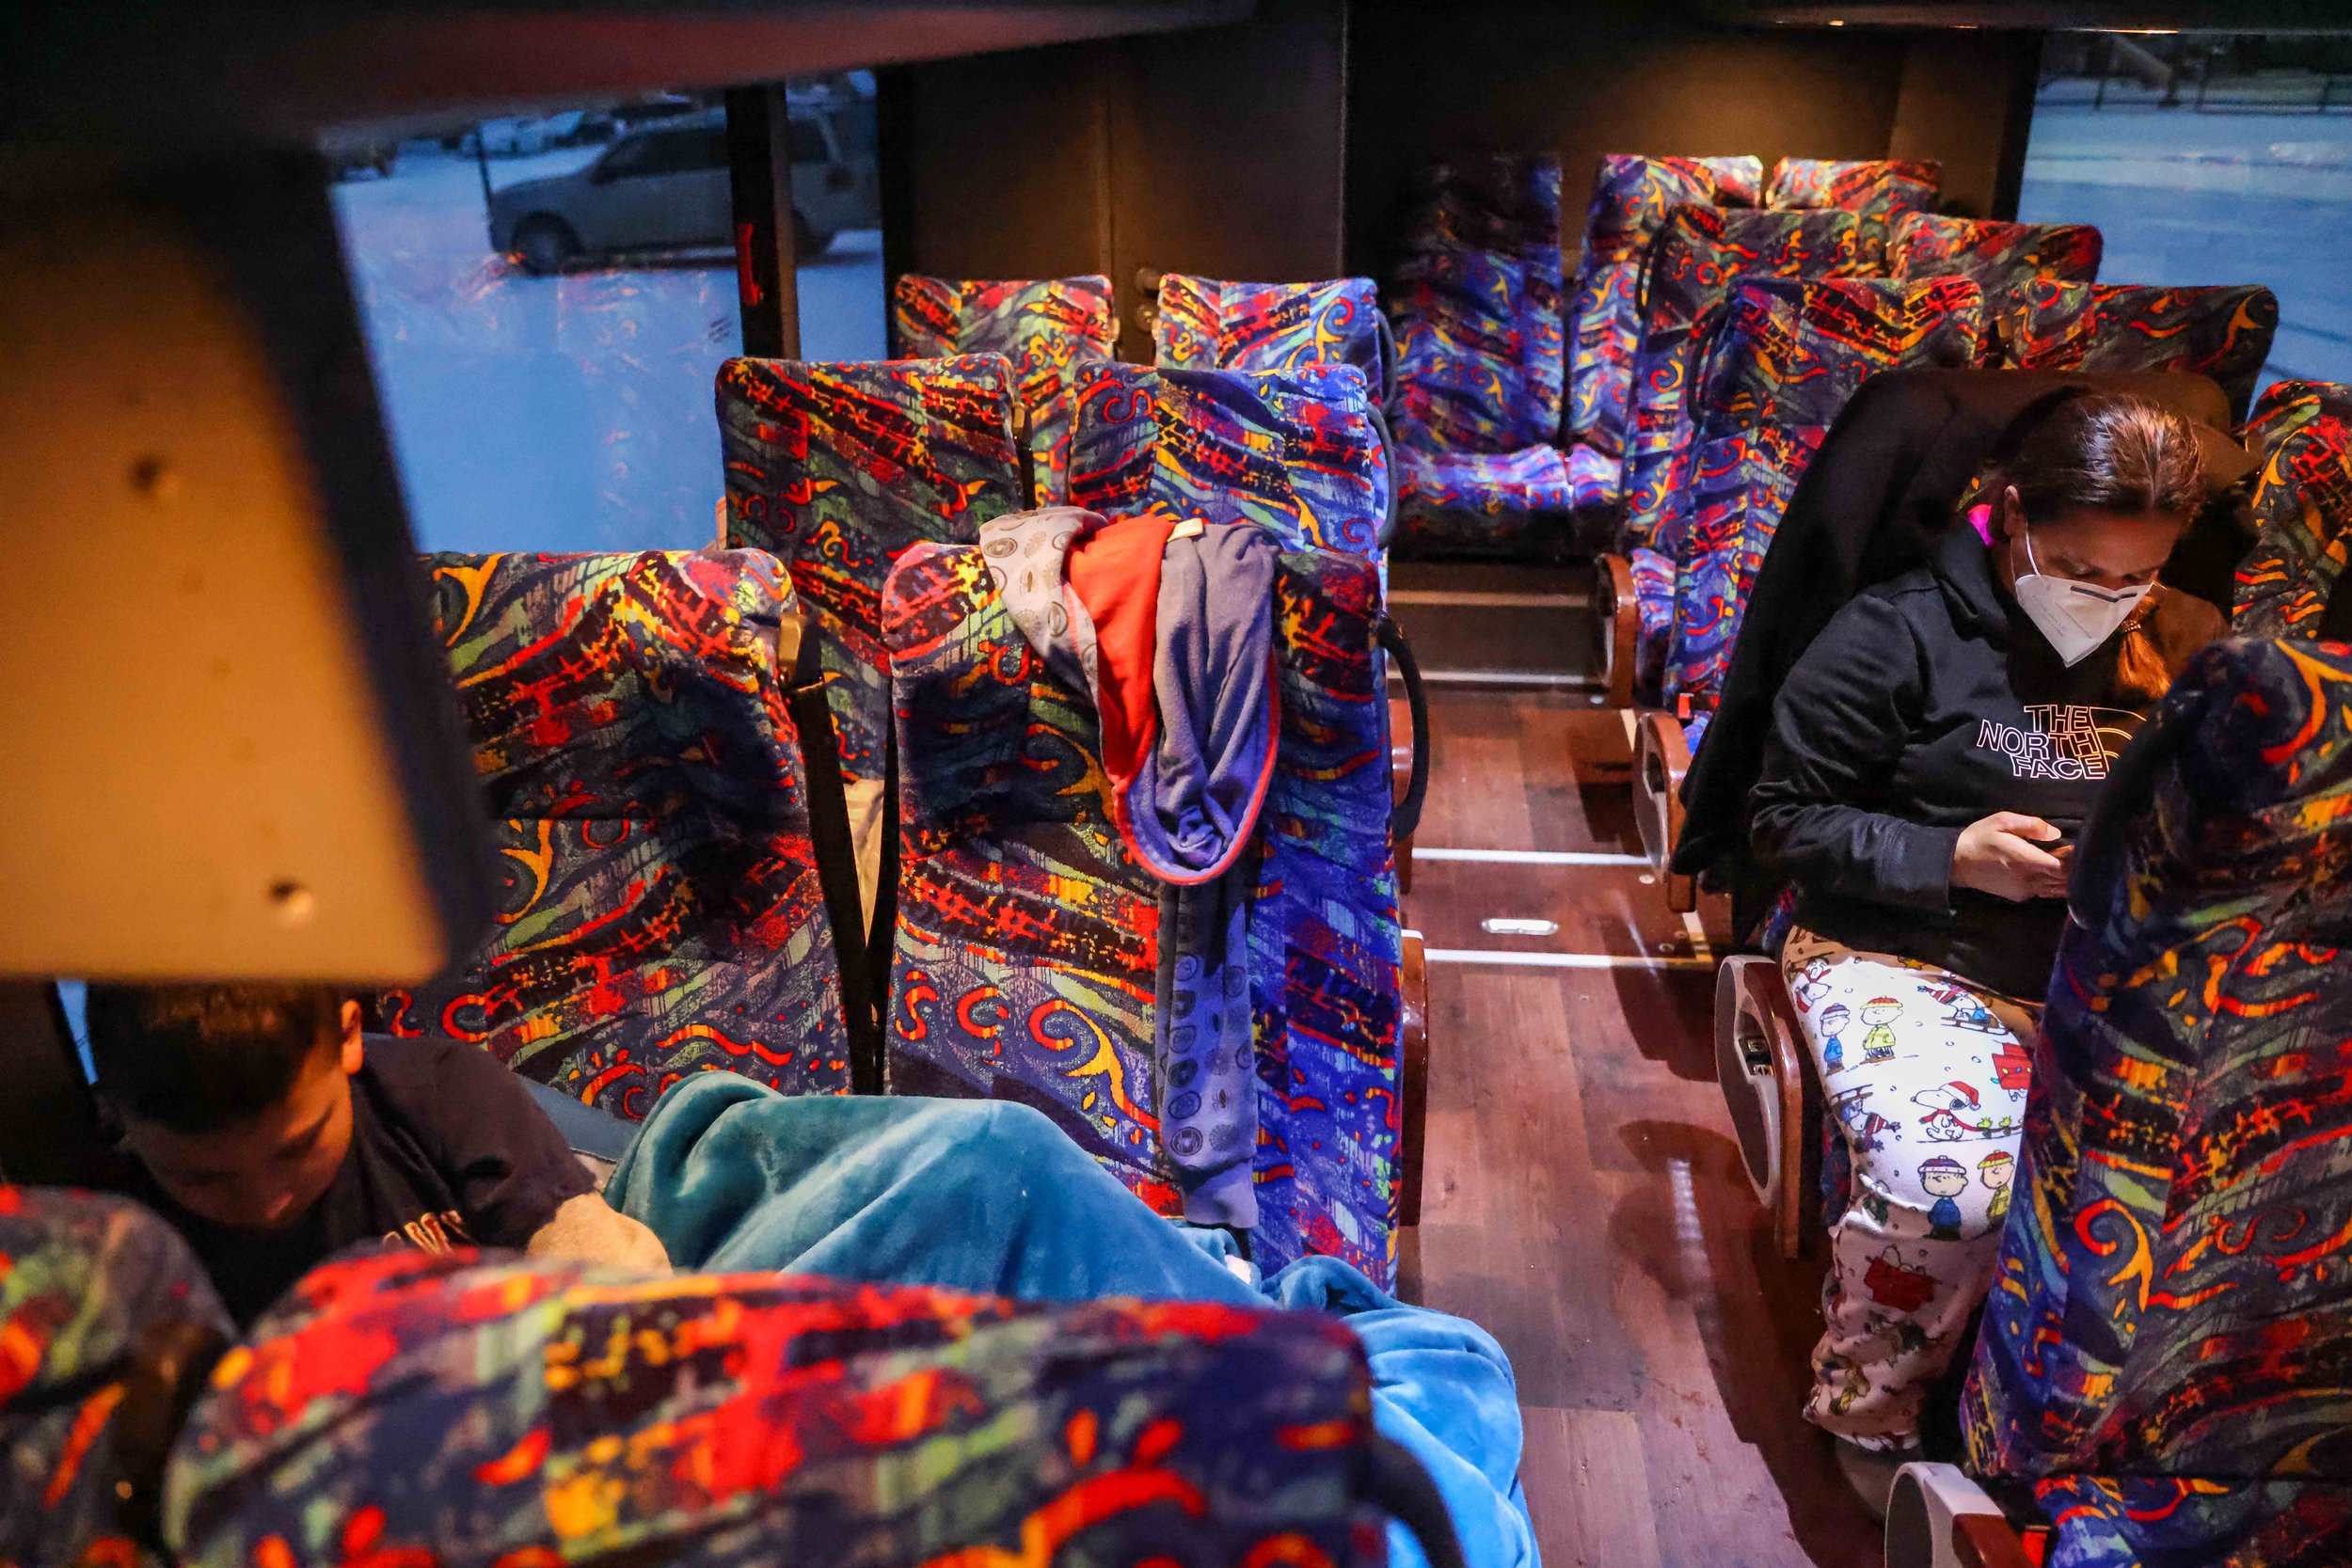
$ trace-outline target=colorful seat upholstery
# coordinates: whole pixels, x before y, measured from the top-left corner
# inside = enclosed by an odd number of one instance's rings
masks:
[[[1109,515],[1153,513],[1221,522],[1252,522],[1270,528],[1292,548],[1316,546],[1377,558],[1391,507],[1389,456],[1378,416],[1362,373],[1352,365],[1312,364],[1283,372],[1150,369],[1110,362],[1083,368],[1078,376],[1070,480],[1072,504]]]
[[[2352,387],[2292,380],[2266,388],[2243,435],[2262,461],[2249,506],[2257,526],[2257,542],[2238,564],[2233,627],[2241,635],[2269,637],[2317,636],[2352,548]]]
[[[1230,282],[1173,273],[1163,275],[1153,324],[1155,361],[1159,368],[1271,372],[1330,364],[1353,365],[1364,374],[1375,403],[1385,402],[1392,378],[1394,349],[1373,279],[1360,277],[1305,283]]]
[[[2082,847],[2026,1104],[2021,1166],[1963,1410],[1972,1470],[2032,1483],[2057,1528],[2052,1564],[2319,1563],[2352,1560],[2352,1402],[2340,1363],[2351,1340],[2352,1105],[2342,1042],[2352,1021],[2352,969],[2338,954],[2352,918],[2352,651],[2328,644],[2233,640],[2201,653],[2118,768]]]
[[[1560,170],[1549,155],[1514,155],[1438,166],[1388,294],[1398,341],[1397,440],[1401,451],[1443,455],[1427,463],[1400,463],[1400,535],[1508,542],[1535,524],[1520,503],[1528,497],[1564,513],[1567,492],[1565,466],[1552,444],[1560,430],[1564,372],[1563,275],[1560,244]],[[1498,476],[1486,472],[1491,466],[1446,461],[1463,452],[1514,458]],[[1506,482],[1499,491],[1478,489],[1490,477]]]
[[[1765,206],[1777,210],[1836,209],[1853,212],[1863,219],[1862,242],[1874,271],[1884,257],[1896,219],[1904,213],[1932,211],[1941,194],[1941,165],[1933,160],[1872,160],[1855,161],[1784,158],[1773,166],[1765,195]]]
[[[693,1070],[732,1069],[790,1093],[847,1091],[849,1069],[839,971],[809,828],[804,775],[777,657],[780,619],[793,607],[791,586],[774,559],[754,551],[629,555],[430,557],[435,627],[445,644],[485,799],[502,884],[493,927],[481,951],[449,975],[382,999],[385,1025],[394,1035],[447,1035],[481,1043],[516,1071],[625,1118],[641,1118],[670,1082]]]
[[[1697,158],[1605,154],[1600,160],[1585,226],[1581,261],[1567,310],[1566,414],[1563,433],[1567,441],[1602,456],[1621,457],[1626,431],[1627,396],[1640,335],[1640,274],[1650,245],[1673,208],[1683,205],[1756,206],[1763,170],[1755,157]],[[1588,459],[1583,471],[1598,471]]]
[[[1674,489],[1655,543],[1676,561],[1671,640],[1662,658],[1661,704],[1687,713],[1686,736],[1695,747],[1714,705],[1749,591],[1798,482],[1844,406],[1869,376],[1892,369],[1968,367],[1978,358],[1984,302],[1976,283],[1954,276],[1909,283],[1873,279],[1749,279],[1737,286],[1725,323],[1709,349],[1695,389],[1698,413],[1683,483]]]
[[[1553,439],[1559,430],[1564,373],[1559,166],[1549,155],[1496,157],[1433,169],[1431,189],[1391,287],[1389,302],[1399,351],[1399,432],[1414,443],[1467,451],[1505,451]]]
[[[1691,388],[1701,350],[1720,320],[1736,281],[1750,277],[1820,278],[1861,276],[1870,270],[1861,244],[1861,219],[1851,212],[1750,212],[1694,206],[1675,209],[1655,244],[1646,274],[1642,342],[1634,363],[1629,428],[1622,489],[1627,515],[1622,529],[1629,544],[1650,544],[1663,515],[1675,460],[1690,436],[1692,412]]]
[[[1565,453],[1565,471],[1570,508],[1581,513],[1613,506],[1617,501],[1623,466],[1622,459],[1603,452],[1594,446],[1577,445]]]
[[[1637,622],[1633,689],[1644,702],[1654,701],[1662,689],[1664,657],[1671,638],[1677,566],[1672,558],[1647,546],[1636,546],[1627,553]]]
[[[2170,371],[2207,374],[2221,386],[2235,416],[2246,412],[2276,331],[2279,306],[2270,290],[2260,286],[2161,287],[2030,280],[1994,308],[2001,368],[2131,372]]]
[[[2037,278],[2081,283],[2095,282],[2103,252],[2103,237],[2095,226],[2026,224],[1963,218],[1919,212],[1896,217],[1888,256],[1889,275],[1901,281],[1953,276],[1967,277],[1983,289],[1988,299],[1999,299],[2010,290]]]
[[[354,1257],[315,1269],[219,1366],[177,1449],[167,1539],[183,1561],[265,1565],[921,1563],[954,1568],[1026,1562],[1352,1564],[1384,1560],[1382,1513],[1369,1499],[1372,1392],[1360,1341],[1334,1317],[1205,1304],[1111,1302],[1053,1307],[936,1290],[759,1274],[655,1278],[460,1251],[436,1257],[408,1251]]]
[[[888,716],[887,658],[880,636],[882,593],[892,564],[910,546],[922,541],[973,542],[980,523],[1025,505],[1013,426],[1014,372],[1001,355],[978,354],[952,359],[850,364],[738,358],[723,364],[716,386],[725,474],[729,545],[767,551],[781,560],[824,635],[822,650],[845,779],[877,784],[883,775]]]
[[[135,1393],[146,1347],[163,1348],[160,1334],[193,1335],[189,1348],[228,1339],[235,1332],[201,1266],[178,1234],[153,1213],[125,1199],[67,1189],[0,1186],[0,1560],[12,1564],[70,1564],[81,1568],[127,1568],[154,1560],[137,1544],[141,1513],[154,1509],[168,1432],[153,1405],[169,1388]]]
[[[1566,460],[1557,449],[1542,444],[1502,454],[1416,448],[1400,444],[1397,452],[1400,532],[1430,546],[1488,546],[1523,537],[1534,519],[1564,515],[1575,505]]]
[[[1007,1098],[1038,1107],[1162,1213],[1182,1212],[1173,1165],[1159,1146],[1152,1012],[1160,887],[1133,859],[1113,821],[1091,700],[1052,675],[1010,618],[977,548],[930,547],[911,553],[894,575],[885,607],[897,694],[901,768],[901,869],[887,1045],[893,1092]],[[1402,936],[1397,913],[1382,686],[1374,649],[1379,600],[1372,564],[1334,552],[1284,554],[1275,585],[1279,730],[1275,773],[1260,817],[1261,859],[1248,929],[1260,1096],[1253,1258],[1269,1270],[1308,1253],[1336,1255],[1381,1283],[1393,1278],[1402,1119],[1398,1102]]]
[[[1111,357],[1118,332],[1111,284],[1100,275],[1041,280],[949,280],[911,274],[899,277],[893,290],[893,350],[899,357],[931,359],[969,355],[1000,354],[1012,361],[1015,387],[1027,418],[1028,444],[1035,457],[1035,503],[1055,503],[1064,499],[1073,375],[1080,364]]]

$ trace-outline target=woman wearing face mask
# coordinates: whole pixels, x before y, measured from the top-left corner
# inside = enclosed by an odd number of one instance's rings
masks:
[[[1969,519],[1950,531],[1931,565],[1865,592],[1831,620],[1780,690],[1753,803],[1756,857],[1796,884],[1798,919],[1783,952],[1784,970],[1853,1164],[1850,1207],[1836,1223],[1808,1418],[1838,1437],[1840,1462],[1859,1492],[1882,1507],[1896,1465],[1915,1455],[1922,1394],[1947,1365],[1987,1287],[2025,1099],[2028,1048],[2063,923],[2071,845],[2114,759],[2189,656],[2226,629],[2217,610],[2153,580],[2206,496],[2196,436],[2176,414],[2130,397],[2081,395],[2038,415]]]

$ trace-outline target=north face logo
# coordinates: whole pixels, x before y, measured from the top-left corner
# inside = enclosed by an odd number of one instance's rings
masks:
[[[2027,723],[2025,729],[1981,720],[1976,744],[1981,749],[1998,752],[2009,759],[2014,777],[2069,781],[2094,780],[2106,777],[2112,759],[2137,728],[2140,717],[2126,710],[2072,705],[2034,705],[2024,707]]]

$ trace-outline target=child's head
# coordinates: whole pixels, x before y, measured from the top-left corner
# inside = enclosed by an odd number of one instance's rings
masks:
[[[362,1062],[358,1006],[334,990],[294,986],[215,985],[146,988],[93,984],[88,990],[87,1023],[99,1093],[120,1116],[127,1145],[168,1197],[196,1215],[233,1227],[276,1228],[297,1222],[331,1183],[349,1148],[353,1122],[348,1077]]]
[[[1929,1159],[1918,1168],[1921,1184],[1926,1192],[1939,1197],[1952,1196],[1965,1189],[1968,1180],[1965,1168],[1956,1160],[1942,1155]]]

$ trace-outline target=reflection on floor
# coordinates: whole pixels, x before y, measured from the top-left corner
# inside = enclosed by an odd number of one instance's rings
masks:
[[[1561,851],[1622,858],[1574,864],[1421,859],[1406,915],[1436,950],[1604,955],[1615,967],[1549,970],[1458,960],[1431,965],[1431,1120],[1423,1224],[1406,1238],[1406,1285],[1430,1306],[1471,1316],[1498,1335],[1517,1364],[1526,1431],[1525,1478],[1545,1561],[1553,1568],[1854,1566],[1879,1562],[1878,1529],[1840,1484],[1824,1443],[1797,1415],[1818,1319],[1819,1262],[1787,1265],[1773,1254],[1733,1145],[1710,1055],[1711,975],[1692,959],[1692,931],[1646,881],[1626,795],[1629,768],[1622,715],[1597,708],[1583,689],[1436,685],[1431,689],[1435,772],[1419,844],[1431,848]],[[1399,566],[1395,611],[1426,666],[1586,673],[1594,629],[1582,604],[1451,602],[1444,594],[1580,594],[1577,575]],[[1490,916],[1548,918],[1561,928],[1545,938],[1495,937],[1480,927]]]

